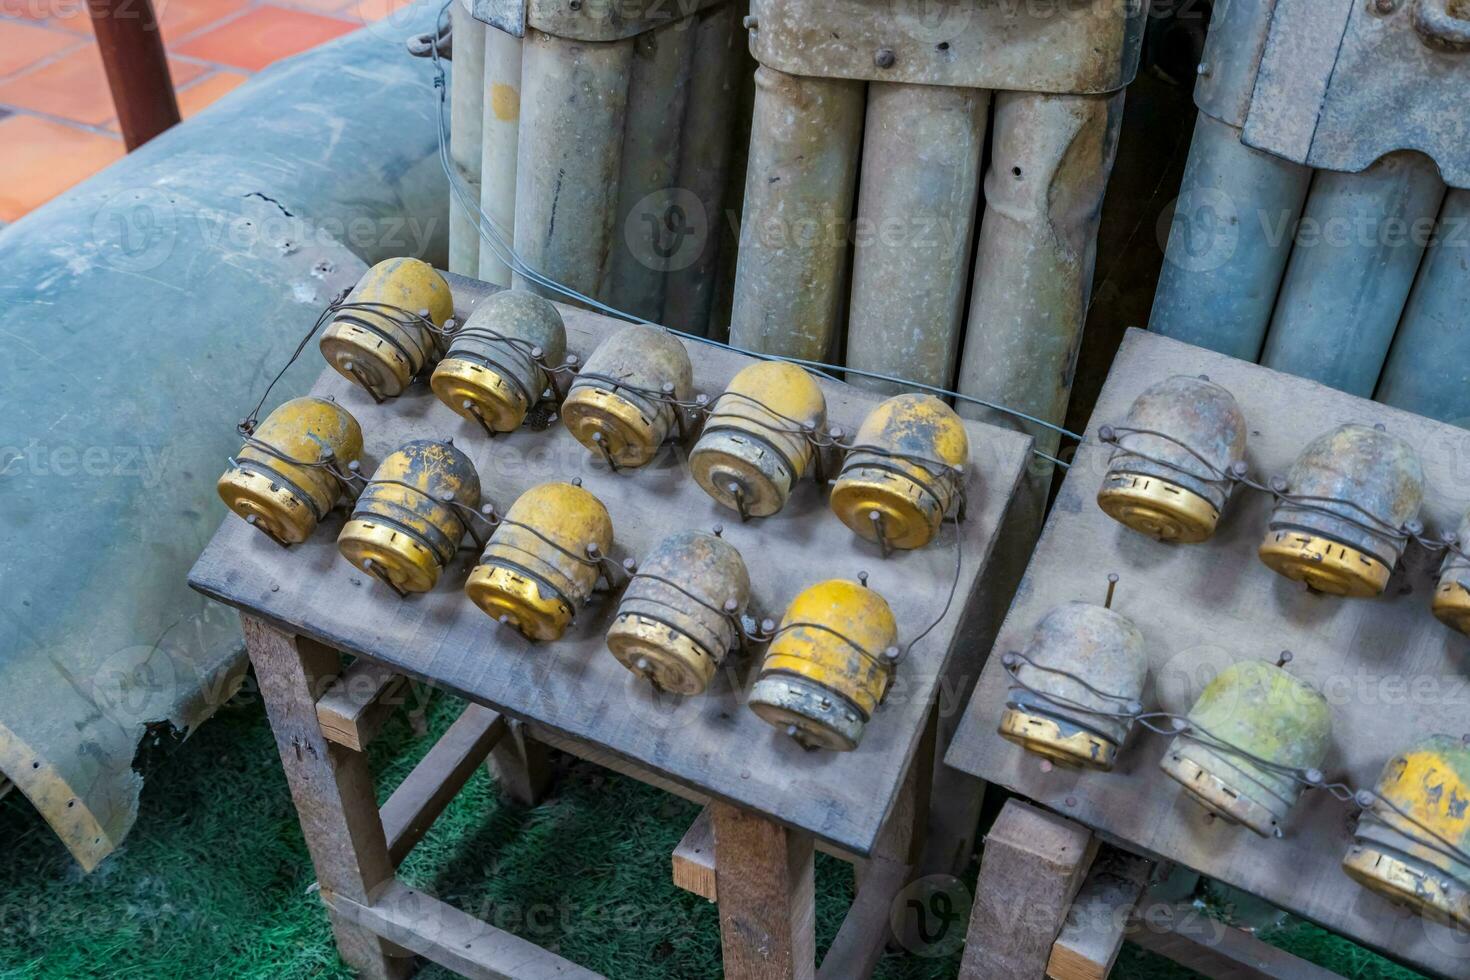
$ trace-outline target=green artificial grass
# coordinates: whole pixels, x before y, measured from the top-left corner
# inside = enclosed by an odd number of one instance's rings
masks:
[[[121,848],[90,875],[84,875],[18,792],[0,802],[0,839],[6,842],[0,889],[0,978],[345,977],[320,902],[308,889],[314,878],[263,710],[257,701],[241,698],[152,768],[144,790],[138,822]],[[613,978],[713,978],[721,974],[716,907],[672,886],[669,856],[697,812],[695,805],[585,763],[565,759],[551,798],[531,810],[502,801],[482,767],[400,869],[402,878],[470,912]],[[463,708],[454,698],[437,694],[420,712],[398,712],[370,750],[383,799]],[[1298,923],[1274,930],[1269,940],[1350,978],[1407,978],[1417,976],[1313,927]],[[836,859],[817,855],[818,952],[830,943],[852,898],[852,871]],[[960,956],[930,957],[890,952],[875,976],[908,980],[954,977]],[[1174,980],[1194,974],[1128,945],[1113,975],[1124,980]],[[420,976],[452,976],[431,965]]]

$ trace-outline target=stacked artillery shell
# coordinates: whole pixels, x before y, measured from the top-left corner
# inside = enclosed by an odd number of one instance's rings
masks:
[[[688,695],[703,693],[725,656],[740,643],[739,619],[749,600],[750,586],[748,573],[738,550],[717,536],[686,530],[667,537],[643,563],[626,588],[606,640],[611,653],[627,668],[647,678],[657,689]]]
[[[805,370],[786,362],[760,362],[740,370],[719,397],[690,456],[690,467],[696,481],[716,501],[746,516],[765,517],[782,510],[794,485],[812,468],[817,452],[811,435],[822,430],[826,419],[825,399],[818,384]]]
[[[1369,598],[1382,593],[1407,541],[1400,529],[1418,517],[1423,498],[1424,480],[1422,466],[1413,448],[1406,441],[1374,427],[1349,423],[1321,435],[1304,449],[1288,472],[1286,491],[1299,501],[1282,500],[1275,509],[1258,554],[1276,572],[1326,594]]]
[[[563,422],[576,439],[589,449],[602,454],[618,467],[639,467],[651,461],[664,441],[677,432],[681,410],[673,401],[687,402],[692,394],[692,367],[684,347],[673,335],[658,327],[630,324],[605,339],[593,352],[574,381],[562,407]]]
[[[749,706],[758,716],[807,747],[849,752],[859,745],[865,726],[888,690],[896,661],[897,626],[887,601],[876,592],[852,581],[833,579],[807,588],[791,602],[763,659],[758,678],[750,693]]]
[[[1116,449],[1098,494],[1099,507],[1120,523],[1161,540],[1189,543],[1202,541],[1213,535],[1230,491],[1230,469],[1244,459],[1247,433],[1244,419],[1233,394],[1204,378],[1175,376],[1153,385],[1134,400],[1124,425],[1129,431],[1119,432]]]
[[[338,538],[339,551],[350,562],[401,593],[424,593],[435,587],[442,569],[453,559],[466,532],[464,513],[480,506],[480,480],[469,457],[449,443],[415,439],[384,458],[358,498],[350,521],[345,525]]]
[[[455,332],[448,351],[431,376],[431,387],[440,400],[461,416],[477,421],[492,433],[516,430],[551,381],[542,365],[559,365],[565,357],[565,325],[554,305],[537,295],[517,290],[506,290],[488,297]]]
[[[1444,624],[1470,636],[1470,559],[1463,557],[1470,546],[1470,513],[1466,514],[1459,527],[1455,539],[1459,552],[1453,551],[1448,552],[1442,564],[1432,607],[1434,615]]]
[[[436,333],[453,314],[453,300],[447,283],[430,265],[414,258],[387,259],[370,268],[345,300],[347,304],[370,304],[361,309],[345,309],[337,313],[318,344],[326,361],[341,374],[379,399],[396,396],[439,355]],[[426,317],[433,329],[421,318]]]
[[[600,576],[600,557],[612,548],[613,530],[606,508],[592,493],[569,483],[552,482],[535,486],[522,494],[505,514],[464,587],[472,602],[501,623],[515,628],[530,640],[557,640],[573,620],[576,606],[589,598]]]
[[[1014,666],[1017,685],[1013,687],[998,729],[1002,737],[1060,763],[1110,771],[1132,727],[1131,716],[1137,713],[1149,670],[1141,634],[1131,620],[1108,608],[1081,602],[1071,602],[1051,610],[1039,623]]]
[[[832,491],[830,503],[833,512],[855,533],[886,548],[915,549],[931,542],[952,505],[958,502],[969,457],[968,438],[960,418],[946,404],[929,395],[906,394],[892,397],[875,408],[862,423]]]
[[[217,483],[217,491],[228,508],[281,544],[295,544],[304,541],[341,498],[343,486],[327,465],[344,473],[363,453],[363,437],[359,424],[347,411],[328,399],[306,396],[288,401],[275,408],[253,434],[252,443],[247,442]]]
[[[1261,836],[1284,836],[1281,826],[1303,789],[1293,774],[1281,770],[1309,771],[1323,765],[1331,740],[1331,711],[1323,696],[1278,666],[1262,661],[1245,661],[1228,667],[1206,687],[1186,718],[1190,729],[1176,736],[1160,767],[1208,811],[1233,823],[1242,824]]]

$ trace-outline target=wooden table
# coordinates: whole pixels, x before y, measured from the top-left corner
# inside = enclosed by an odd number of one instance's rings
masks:
[[[946,758],[948,764],[1017,792],[1142,855],[1170,860],[1245,891],[1425,971],[1462,978],[1470,975],[1470,938],[1401,910],[1351,881],[1340,869],[1355,810],[1320,792],[1308,792],[1286,820],[1284,840],[1266,840],[1206,816],[1158,766],[1169,739],[1136,730],[1112,774],[1042,767],[1034,756],[995,734],[1010,683],[999,654],[1022,648],[1035,623],[1051,608],[1068,600],[1103,601],[1108,572],[1120,575],[1114,607],[1135,621],[1145,638],[1152,671],[1149,704],[1186,713],[1199,690],[1225,665],[1247,658],[1275,660],[1281,650],[1292,650],[1291,672],[1322,690],[1334,709],[1334,740],[1324,771],[1357,787],[1373,787],[1387,759],[1423,735],[1470,732],[1470,639],[1443,627],[1429,612],[1439,562],[1412,545],[1386,596],[1375,600],[1348,600],[1316,595],[1270,571],[1255,555],[1272,506],[1268,496],[1242,489],[1228,504],[1215,538],[1197,545],[1162,544],[1115,523],[1094,502],[1112,451],[1096,438],[1099,425],[1122,422],[1133,399],[1147,386],[1170,375],[1207,375],[1236,395],[1249,426],[1248,462],[1254,475],[1284,474],[1297,453],[1319,434],[1343,422],[1382,423],[1418,448],[1429,485],[1422,519],[1433,532],[1454,530],[1470,502],[1470,432],[1135,329],[1127,335],[1013,605]]]
[[[615,530],[614,559],[644,555],[675,529],[723,525],[723,535],[742,552],[751,574],[754,614],[776,618],[799,589],[826,578],[869,573],[869,585],[890,600],[904,641],[941,616],[959,558],[958,589],[944,617],[900,665],[900,682],[870,723],[857,752],[808,753],[756,717],[743,705],[754,659],[733,658],[706,695],[684,700],[658,696],[615,661],[602,642],[617,596],[595,597],[560,642],[536,645],[497,625],[463,596],[462,582],[479,556],[466,548],[433,592],[403,600],[341,559],[335,546],[339,515],[303,544],[285,551],[237,519],[227,518],[189,576],[192,587],[242,611],[248,645],[344,958],[368,976],[399,975],[404,947],[472,975],[560,975],[580,969],[407,888],[393,879],[393,867],[466,773],[465,762],[497,745],[501,778],[534,787],[534,745],[550,743],[695,799],[710,800],[726,966],[728,976],[810,976],[813,972],[812,848],[819,845],[853,859],[910,865],[922,829],[936,736],[946,730],[937,707],[942,676],[948,698],[972,685],[995,622],[966,608],[983,609],[984,570],[1029,455],[1029,438],[980,423],[967,423],[971,444],[968,518],[925,549],[883,558],[827,511],[825,489],[805,481],[780,515],[744,524],[706,496],[686,473],[687,448],[670,450],[645,469],[612,472],[557,424],[530,426],[491,441],[418,386],[382,406],[328,371],[313,391],[334,397],[361,422],[366,438],[365,474],[388,452],[411,438],[450,437],[475,460],[486,499],[503,512],[522,491],[546,480],[578,478],[609,507]],[[359,657],[352,670],[400,674],[452,691],[473,703],[453,746],[437,749],[440,775],[415,773],[378,816],[360,739],[341,736],[355,724],[352,712],[334,708],[325,735],[316,701],[341,668],[337,650]],[[845,978],[880,952],[887,904],[869,900],[867,914],[833,950]],[[749,358],[691,342],[695,389],[714,397]],[[830,421],[851,433],[879,396],[824,380]],[[617,322],[565,308],[570,351],[584,358]],[[465,316],[494,287],[451,276],[458,316]]]

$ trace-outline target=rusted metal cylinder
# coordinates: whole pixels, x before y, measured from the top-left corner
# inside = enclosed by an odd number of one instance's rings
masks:
[[[1434,735],[1420,741],[1389,761],[1377,784],[1376,795],[1359,799],[1367,806],[1358,821],[1353,842],[1342,862],[1347,875],[1393,902],[1453,929],[1470,930],[1470,845],[1470,737]]]
[[[844,269],[864,109],[864,82],[851,80],[792,76],[763,66],[755,72],[756,90],[730,336],[732,344],[747,350],[825,361],[834,343],[843,296]]]
[[[1465,261],[1467,234],[1470,230],[1470,190],[1452,189],[1447,193],[1438,218],[1437,240],[1425,254],[1374,396],[1380,402],[1463,427],[1470,424],[1470,386],[1467,382],[1466,366],[1470,364],[1470,332],[1461,329],[1466,310],[1470,308],[1470,262]]]
[[[1312,176],[1312,169],[1243,145],[1239,128],[1202,111],[1197,117],[1190,153],[1172,222],[1149,324],[1151,331],[1251,362],[1259,358]]]
[[[1432,606],[1434,615],[1446,625],[1470,636],[1470,559],[1451,551],[1446,556],[1442,564]],[[1455,541],[1461,553],[1470,555],[1470,513],[1466,513],[1458,528]]]
[[[788,362],[770,361],[750,365],[736,374],[716,401],[688,461],[695,480],[713,499],[745,516],[766,517],[783,508],[793,487],[810,469],[817,453],[811,436],[824,428],[826,416],[825,398],[819,385],[806,371]]]
[[[1119,523],[1161,540],[1195,544],[1212,536],[1231,490],[1230,470],[1244,460],[1247,438],[1246,422],[1232,393],[1203,377],[1174,376],[1149,387],[1135,400],[1116,438],[1117,445],[1097,497],[1099,506]]]
[[[980,186],[979,173],[985,139],[989,93],[982,90],[874,82],[869,85],[863,146],[861,185],[853,233],[854,253],[847,345],[848,366],[910,379],[948,389],[954,379],[969,272],[970,250]],[[852,384],[889,394],[904,390],[891,382],[853,376]]]
[[[481,490],[478,476],[469,457],[448,442],[415,439],[384,458],[358,498],[351,519],[338,536],[338,549],[348,561],[401,593],[421,593],[433,589],[443,568],[453,559],[466,532],[465,512],[479,507]]]
[[[575,608],[592,594],[601,573],[598,555],[606,556],[613,545],[613,528],[605,506],[593,494],[574,484],[555,482],[538,485],[524,492],[504,515],[464,588],[472,602],[503,625],[510,625],[530,640],[546,641],[558,639],[575,617]]]
[[[866,724],[888,691],[897,659],[897,628],[890,606],[880,594],[856,582],[834,579],[811,586],[793,598],[762,661],[759,676],[750,693],[749,706],[758,716],[808,748],[850,751],[858,746]]]
[[[681,410],[666,399],[688,402],[692,394],[692,369],[686,349],[673,335],[658,327],[630,323],[608,337],[590,355],[572,385],[562,407],[562,420],[577,440],[618,467],[639,467],[651,461],[664,441],[677,432]]]
[[[483,98],[480,208],[501,230],[508,242],[514,242],[516,184],[522,73],[521,39],[488,26],[485,31],[484,58],[485,93]],[[505,260],[482,241],[479,248],[479,279],[506,287],[511,285],[511,270]]]
[[[688,228],[688,234],[702,237],[687,244],[669,241],[662,316],[654,318],[677,330],[706,336],[719,266],[726,185],[729,181],[737,122],[732,117],[736,110],[744,33],[738,29],[742,10],[737,3],[723,3],[696,14],[690,83],[679,150],[675,197],[670,199],[667,219],[671,228]],[[676,209],[691,210],[697,205],[699,213],[681,213]]]
[[[854,533],[887,549],[913,549],[923,547],[935,537],[945,516],[958,501],[969,460],[968,437],[960,417],[941,400],[928,395],[908,394],[892,397],[875,408],[864,420],[834,484],[830,500],[831,509]]]
[[[1113,162],[1122,113],[1123,96],[1064,96],[1009,92],[996,95],[991,168],[985,180],[985,212],[981,226],[958,391],[1017,409],[1057,425],[1064,420],[1091,287],[1102,199]],[[1041,450],[1054,454],[1060,438],[1051,430],[1017,423],[1013,417],[974,405],[961,405],[964,414],[1033,434]]]
[[[367,271],[345,300],[347,304],[365,304],[364,308],[339,311],[322,334],[319,347],[326,362],[350,381],[369,391],[377,399],[395,397],[439,355],[438,337],[420,317],[425,317],[438,329],[453,315],[453,300],[447,283],[432,266],[417,259],[405,257],[383,260]]]
[[[1141,633],[1130,619],[1106,607],[1080,602],[1070,602],[1050,610],[1037,625],[1020,656],[1006,665],[1013,667],[1018,684],[1012,686],[998,730],[1003,737],[1031,751],[1064,764],[1110,771],[1130,732],[1131,716],[1138,713],[1149,669]]]
[[[452,0],[450,14],[454,43],[450,89],[450,158],[457,176],[464,182],[467,200],[473,205],[479,202],[481,195],[483,116],[486,78],[485,47],[486,25],[473,17],[467,0]],[[451,190],[449,233],[449,272],[473,277],[478,274],[480,242],[477,216],[467,211]]]
[[[665,283],[663,253],[671,237],[668,209],[678,164],[695,38],[692,21],[686,19],[634,37],[617,203],[605,292],[607,303],[620,310],[657,322],[662,312]]]
[[[750,584],[747,570],[738,550],[718,536],[695,531],[682,531],[665,538],[641,564],[626,588],[606,640],[610,652],[628,669],[648,679],[657,689],[692,696],[705,690],[723,659],[740,643],[739,620],[749,600]]]
[[[492,433],[516,430],[550,383],[542,363],[556,366],[565,358],[566,335],[562,317],[551,302],[529,291],[505,290],[488,296],[453,334],[449,349],[431,376],[431,387],[437,397],[460,416],[476,421]]]
[[[1311,771],[1323,764],[1331,741],[1331,709],[1323,696],[1306,683],[1271,663],[1249,660],[1227,667],[1206,687],[1186,718],[1197,738],[1187,732],[1176,736],[1160,767],[1206,809],[1229,822],[1240,823],[1261,836],[1283,836],[1281,826],[1304,786],[1290,775],[1258,765],[1251,757],[1294,770]],[[1211,737],[1229,748],[1213,745]]]
[[[1406,441],[1378,428],[1348,423],[1319,436],[1302,451],[1286,475],[1286,493],[1303,499],[1297,505],[1286,499],[1278,502],[1259,550],[1260,558],[1275,571],[1325,594],[1369,598],[1382,593],[1406,543],[1400,529],[1418,517],[1424,494],[1424,474],[1417,453]]]
[[[217,482],[217,492],[230,510],[279,543],[287,545],[304,541],[339,500],[344,489],[341,480],[327,469],[327,463],[344,474],[363,452],[363,434],[353,415],[329,399],[308,396],[285,401],[266,417]]]
[[[1302,223],[1280,291],[1261,360],[1265,366],[1312,379],[1361,397],[1372,397],[1446,190],[1433,161],[1417,152],[1390,153],[1361,174],[1318,173],[1308,197]]]
[[[567,40],[528,27],[522,46],[521,124],[519,128],[514,239],[517,252],[533,270],[596,300],[603,294],[613,236],[634,40],[591,42]],[[512,285],[554,298],[561,298],[516,272]]]

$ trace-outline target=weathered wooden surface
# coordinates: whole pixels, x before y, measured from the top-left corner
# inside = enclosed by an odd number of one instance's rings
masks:
[[[1130,919],[1155,867],[1153,861],[1115,849],[1103,848],[1095,860],[1067,915],[1067,921],[1052,947],[1046,971],[1050,980],[1107,980],[1122,946]]]
[[[959,978],[963,980],[1042,980],[1053,945],[1097,851],[1098,841],[1087,828],[1014,799],[1008,801],[986,838]]]
[[[397,696],[404,683],[404,678],[389,668],[365,659],[359,659],[350,666],[317,703],[317,715],[325,737],[335,743],[360,752],[370,743],[401,701]]]
[[[713,820],[710,807],[702,810],[681,839],[672,856],[672,878],[676,886],[713,902],[717,901]]]
[[[1206,374],[1236,395],[1249,425],[1248,460],[1254,475],[1284,474],[1297,453],[1315,436],[1343,422],[1382,423],[1419,449],[1429,486],[1423,520],[1434,531],[1453,531],[1470,501],[1470,433],[1142,331],[1129,331],[994,651],[1019,650],[1043,613],[1067,600],[1102,601],[1109,571],[1120,575],[1114,608],[1135,620],[1144,635],[1152,669],[1146,704],[1184,713],[1204,684],[1228,663],[1294,651],[1290,671],[1322,690],[1334,709],[1334,745],[1323,770],[1332,778],[1371,788],[1388,758],[1421,736],[1470,729],[1470,640],[1440,625],[1428,609],[1438,564],[1412,545],[1385,598],[1352,601],[1313,594],[1268,570],[1255,555],[1271,511],[1266,495],[1242,490],[1228,503],[1215,538],[1197,545],[1162,544],[1114,523],[1094,503],[1111,451],[1095,437],[1098,425],[1121,422],[1134,398],[1149,384],[1173,374]],[[1284,840],[1263,840],[1241,828],[1210,820],[1157,766],[1169,740],[1136,731],[1113,774],[1042,768],[1039,760],[995,734],[1009,684],[999,656],[992,655],[946,759],[949,764],[1016,791],[1150,855],[1164,857],[1243,890],[1428,971],[1455,977],[1470,976],[1470,938],[1401,911],[1348,879],[1338,866],[1350,840],[1351,809],[1320,792],[1307,793],[1286,822]]]
[[[1214,980],[1344,980],[1341,976],[1267,943],[1255,935],[1210,919],[1192,905],[1147,909],[1142,923],[1129,931],[1127,938],[1135,944]]]
[[[228,517],[192,571],[189,582],[205,594],[342,649],[362,654],[514,717],[605,746],[608,751],[709,796],[749,807],[861,855],[869,852],[897,793],[950,653],[981,627],[963,614],[1028,456],[1028,438],[970,421],[969,519],[960,527],[963,563],[956,598],[942,622],[913,650],[887,703],[871,720],[859,750],[848,754],[808,753],[757,718],[744,704],[753,658],[733,657],[705,696],[689,699],[658,698],[607,652],[603,639],[617,600],[603,593],[582,609],[563,641],[537,646],[500,627],[463,597],[463,580],[477,557],[468,547],[431,593],[402,600],[339,557],[334,541],[343,519],[334,515],[307,543],[285,551],[234,517]],[[615,530],[614,558],[642,555],[673,530],[721,525],[750,568],[755,614],[776,618],[801,588],[826,578],[870,572],[870,585],[890,600],[905,642],[937,618],[944,607],[956,566],[956,528],[948,524],[931,547],[884,559],[828,511],[825,494],[810,480],[796,489],[783,513],[744,525],[708,497],[688,475],[684,451],[666,451],[647,468],[612,473],[557,424],[540,431],[531,426],[493,440],[448,410],[422,385],[379,407],[363,392],[328,371],[313,390],[334,397],[363,424],[369,473],[383,455],[412,438],[451,437],[476,462],[486,499],[504,511],[523,490],[547,480],[578,478],[609,507]],[[695,389],[714,397],[749,358],[691,342]],[[830,421],[851,433],[879,398],[844,385],[824,381]],[[570,351],[584,358],[615,323],[584,311],[565,310]],[[457,315],[465,315],[490,288],[455,276]]]
[[[813,842],[809,834],[788,829],[762,817],[720,802],[710,806],[716,846],[716,874],[724,972],[726,980],[812,980],[815,976],[815,918]]]

